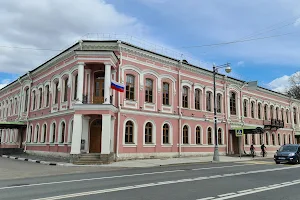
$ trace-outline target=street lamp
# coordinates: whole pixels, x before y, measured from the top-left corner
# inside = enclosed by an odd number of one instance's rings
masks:
[[[226,64],[218,66],[213,65],[213,78],[214,96],[214,123],[215,145],[214,150],[213,161],[219,161],[219,156],[218,141],[217,124],[217,114],[216,97],[216,75],[218,71],[218,69],[223,68],[225,68],[225,72],[228,73],[232,72],[231,71],[231,68],[229,63],[226,63]]]

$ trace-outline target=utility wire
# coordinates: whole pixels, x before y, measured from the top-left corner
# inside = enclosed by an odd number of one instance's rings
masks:
[[[272,38],[279,37],[292,34],[297,33],[295,32],[292,32],[283,34],[268,36],[264,37],[252,38],[250,39],[238,40],[227,42],[211,44],[201,45],[190,46],[182,47],[183,48],[194,48],[209,47],[225,45],[230,44],[245,42],[257,40],[260,40]]]

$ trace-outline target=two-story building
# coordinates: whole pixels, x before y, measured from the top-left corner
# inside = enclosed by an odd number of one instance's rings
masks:
[[[215,139],[213,119],[213,75],[211,71],[190,64],[186,61],[179,60],[155,53],[121,41],[92,41],[80,41],[35,69],[29,72],[2,89],[0,93],[0,132],[1,140],[0,147],[5,148],[13,147],[24,148],[25,152],[70,157],[76,159],[82,155],[93,154],[99,155],[102,160],[118,160],[132,158],[168,157],[191,155],[213,155]],[[299,115],[300,102],[285,95],[260,87],[255,90],[249,89],[246,82],[218,74],[216,78],[218,128],[216,133],[220,154],[232,154],[239,153],[238,139],[235,134],[235,129],[243,128],[245,134],[242,139],[243,143],[243,150],[248,151],[251,143],[258,145],[265,143],[268,151],[275,151],[280,145],[288,143],[295,143],[295,138],[299,133],[300,126]],[[125,92],[120,92],[111,89],[111,80],[125,84]]]

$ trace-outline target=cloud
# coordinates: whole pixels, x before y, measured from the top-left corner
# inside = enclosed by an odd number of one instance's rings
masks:
[[[239,61],[238,63],[237,61],[237,66],[243,66],[244,65],[244,61]]]
[[[285,93],[287,89],[288,88],[290,87],[289,80],[290,76],[286,75],[283,76],[275,79],[266,85],[270,88],[270,89],[278,92]]]
[[[296,26],[300,25],[300,18],[299,18],[294,22],[294,26],[298,27]]]
[[[121,30],[126,33],[137,35],[146,35],[148,30],[146,26],[137,19],[117,11],[113,5],[109,4],[102,0],[38,0],[40,1],[32,0],[21,1],[16,0],[0,1],[0,27],[6,27],[0,30],[0,46],[5,46],[9,47],[18,46],[24,47],[54,50],[66,48],[77,41],[82,36],[89,32],[110,33],[117,32]],[[36,67],[43,62],[58,53],[58,51],[44,51],[23,49],[7,48],[0,47],[0,72],[5,72],[21,74]]]

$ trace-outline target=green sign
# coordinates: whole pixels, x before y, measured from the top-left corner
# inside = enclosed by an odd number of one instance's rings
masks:
[[[237,129],[235,130],[236,136],[237,137],[242,137],[244,133],[243,129]]]

